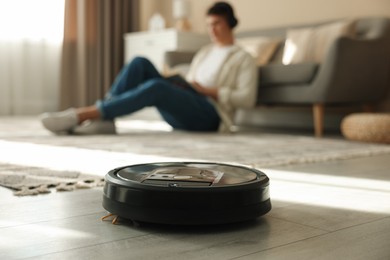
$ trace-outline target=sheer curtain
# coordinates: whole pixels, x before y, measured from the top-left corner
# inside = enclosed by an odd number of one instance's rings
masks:
[[[47,111],[54,111],[71,106],[89,105],[97,99],[102,97],[110,85],[116,74],[123,65],[123,33],[138,30],[139,0],[0,0],[0,115],[18,115],[37,114]]]
[[[37,114],[44,111],[57,110],[59,103],[60,64],[63,32],[63,28],[64,0],[0,0],[0,115],[16,115]]]

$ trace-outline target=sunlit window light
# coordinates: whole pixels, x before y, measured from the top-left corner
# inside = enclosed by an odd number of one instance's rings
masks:
[[[158,155],[144,154],[138,154],[127,152],[118,152],[90,149],[68,147],[64,147],[29,143],[0,140],[0,148],[8,152],[1,156],[2,162],[12,164],[23,165],[35,167],[42,167],[54,170],[77,171],[88,174],[92,174],[100,176],[104,176],[108,171],[119,166],[129,165],[139,163],[144,163],[154,161],[159,161],[190,160],[187,158],[175,158]]]
[[[268,170],[272,175],[275,180],[293,182],[304,184],[315,185],[327,186],[332,187],[350,189],[360,189],[369,191],[390,192],[390,183],[387,181],[378,180],[367,178],[363,178],[340,176],[319,174],[288,171],[274,170]]]
[[[65,228],[53,226],[49,226],[48,224],[34,224],[26,225],[22,222],[12,222],[20,227],[9,231],[5,229],[2,234],[4,235],[0,238],[0,247],[4,249],[19,248],[23,247],[20,241],[25,241],[29,239],[32,240],[36,239],[33,237],[26,238],[24,234],[35,234],[42,239],[46,239],[47,242],[50,242],[53,238],[60,239],[94,239],[94,234],[89,233],[74,229]],[[0,221],[0,225],[9,225],[6,221]]]
[[[169,132],[173,130],[173,128],[166,123],[162,121],[158,121],[138,120],[118,120],[118,122],[116,122],[118,128],[125,131],[128,130],[133,130],[154,131],[160,131]]]
[[[0,40],[15,41],[25,40],[36,41],[44,40],[50,42],[61,42],[63,38],[64,14],[64,0],[0,0]]]
[[[368,177],[364,178],[349,176],[340,176],[279,170],[269,169],[261,169],[270,177],[270,184],[271,200],[296,204],[303,204],[318,207],[339,209],[380,214],[390,214],[390,204],[386,202],[390,201],[390,182],[385,180],[375,180]]]

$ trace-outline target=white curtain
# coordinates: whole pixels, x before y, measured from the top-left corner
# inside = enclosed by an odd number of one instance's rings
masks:
[[[53,111],[58,109],[59,98],[60,64],[63,33],[64,0],[0,0],[0,115],[24,115],[37,114],[46,111]]]

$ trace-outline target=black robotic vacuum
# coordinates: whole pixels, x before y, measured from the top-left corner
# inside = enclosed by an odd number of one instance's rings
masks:
[[[269,178],[262,172],[248,167],[217,163],[191,162],[165,162],[161,163],[140,164],[122,167],[111,170],[105,177],[105,183],[103,199],[103,206],[107,211],[120,217],[139,222],[144,222],[179,225],[196,225],[229,223],[250,220],[265,214],[271,210],[271,204],[269,192]]]

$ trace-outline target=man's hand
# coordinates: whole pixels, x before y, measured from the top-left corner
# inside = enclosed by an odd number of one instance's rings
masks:
[[[216,100],[218,99],[218,89],[217,87],[207,88],[198,83],[198,82],[195,81],[191,82],[191,83],[196,91],[201,94],[207,96],[208,96]]]

